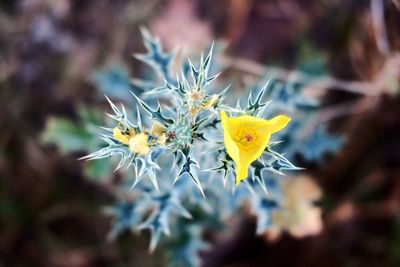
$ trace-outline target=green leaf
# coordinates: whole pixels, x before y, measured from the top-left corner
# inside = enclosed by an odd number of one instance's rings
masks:
[[[47,120],[46,128],[41,137],[42,142],[46,143],[55,144],[57,145],[62,153],[68,153],[78,151],[86,150],[90,148],[95,140],[92,135],[92,134],[86,131],[85,127],[81,127],[73,122],[67,119],[51,117]]]
[[[81,105],[78,109],[78,113],[80,120],[86,124],[102,125],[103,123],[103,112],[99,110],[91,108]]]
[[[110,177],[110,175],[113,171],[113,165],[111,160],[107,158],[103,158],[105,159],[100,159],[93,161],[89,161],[85,162],[85,167],[84,171],[85,175],[86,176],[93,180],[98,181],[104,180]]]

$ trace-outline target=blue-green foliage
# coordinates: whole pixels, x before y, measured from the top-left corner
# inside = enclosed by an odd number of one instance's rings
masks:
[[[97,71],[92,74],[90,79],[95,85],[95,86],[105,94],[114,99],[122,100],[130,98],[130,91],[134,89],[130,81],[130,77],[128,71],[124,66],[118,64],[114,64],[101,71]]]
[[[268,116],[282,112],[290,112],[292,120],[287,129],[278,133],[277,135],[279,139],[285,141],[279,147],[289,159],[293,159],[296,154],[301,156],[308,161],[320,161],[326,153],[333,152],[340,147],[343,141],[341,137],[329,134],[326,130],[326,125],[316,123],[319,105],[318,100],[307,98],[302,95],[303,84],[295,83],[288,84],[288,82],[276,80],[270,90],[272,100],[266,114]]]

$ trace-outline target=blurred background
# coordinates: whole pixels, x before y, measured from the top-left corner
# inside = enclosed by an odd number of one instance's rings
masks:
[[[101,212],[103,207],[114,200],[113,185],[120,179],[105,162],[89,166],[76,159],[90,152],[85,148],[95,139],[84,128],[85,120],[99,122],[108,108],[103,98],[109,87],[100,92],[96,85],[120,81],[121,76],[141,75],[143,67],[131,54],[145,51],[138,27],[145,25],[161,41],[166,49],[178,48],[186,54],[195,54],[205,50],[214,39],[227,47],[221,60],[233,77],[237,73],[260,78],[271,66],[281,78],[303,75],[314,76],[323,105],[319,115],[322,121],[327,123],[329,131],[344,138],[343,146],[315,161],[299,158],[299,165],[306,167],[306,173],[321,189],[324,195],[318,203],[322,211],[322,231],[310,237],[298,238],[285,234],[273,241],[265,237],[255,236],[255,219],[250,216],[231,223],[230,235],[219,236],[218,233],[205,231],[204,236],[212,246],[200,254],[204,266],[380,266],[400,266],[400,2],[396,0],[217,0],[1,0],[0,5],[0,266],[51,266],[64,267],[121,266],[164,266],[165,251],[161,247],[151,256],[148,251],[148,235],[125,233],[112,243],[106,239],[112,220]],[[127,87],[120,84],[111,94],[122,97]],[[108,73],[99,76],[102,69]]]

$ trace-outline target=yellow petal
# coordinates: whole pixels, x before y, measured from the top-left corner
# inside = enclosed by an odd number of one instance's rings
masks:
[[[290,122],[291,118],[287,116],[283,115],[279,115],[267,121],[267,123],[266,127],[271,134],[275,133],[281,130],[286,127],[289,122]]]
[[[129,137],[131,136],[127,135],[124,135],[118,127],[115,127],[113,130],[113,137],[118,141],[124,144],[129,145]]]
[[[240,161],[236,162],[235,162],[237,167],[236,174],[236,185],[237,185],[243,180],[247,178],[248,174],[248,169],[251,163],[247,159],[243,159],[243,157]]]
[[[240,160],[239,159],[239,149],[236,144],[232,138],[231,134],[230,134],[232,130],[232,126],[230,123],[230,118],[228,118],[226,114],[223,110],[221,113],[221,122],[224,134],[224,141],[226,149],[228,154],[235,162]]]

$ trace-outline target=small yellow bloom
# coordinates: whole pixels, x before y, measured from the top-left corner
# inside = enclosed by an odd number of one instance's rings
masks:
[[[221,121],[224,134],[224,141],[227,152],[234,161],[236,165],[236,184],[239,184],[241,180],[245,179],[248,175],[248,169],[251,163],[261,156],[268,144],[271,134],[278,132],[286,126],[290,120],[288,116],[280,115],[275,117],[270,120],[266,120],[259,118],[247,115],[234,118],[229,118],[223,110],[221,113]]]
[[[150,135],[158,137],[162,136],[166,131],[165,127],[160,124],[161,123],[155,122],[154,122],[150,130]]]
[[[139,133],[129,139],[129,149],[133,152],[141,155],[145,155],[149,153],[150,149],[148,145],[148,136],[144,133]]]
[[[129,145],[129,139],[134,136],[134,133],[132,129],[130,129],[124,133],[123,133],[119,127],[115,127],[113,130],[113,137],[120,142],[126,145]]]

